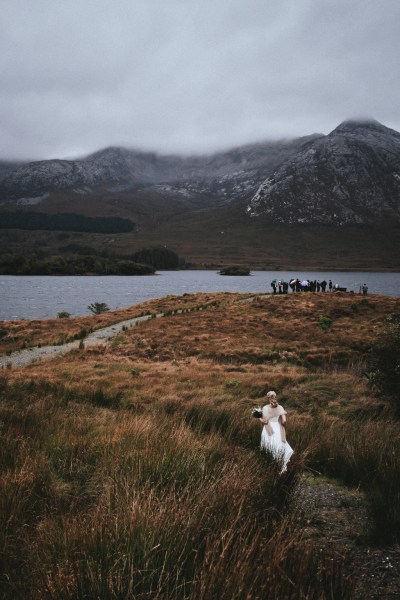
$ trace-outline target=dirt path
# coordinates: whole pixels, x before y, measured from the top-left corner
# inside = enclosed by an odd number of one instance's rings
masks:
[[[355,588],[352,596],[354,600],[400,600],[400,549],[399,545],[388,547],[369,546],[366,536],[368,518],[366,502],[364,496],[360,491],[342,487],[336,483],[323,478],[305,477],[300,486],[298,504],[297,508],[306,534],[315,541],[317,547],[344,561],[345,574],[354,582]]]
[[[0,368],[7,368],[24,367],[41,360],[48,360],[67,353],[74,349],[78,349],[83,340],[85,347],[101,344],[105,344],[119,333],[127,328],[136,326],[154,317],[152,314],[142,316],[123,321],[101,329],[95,330],[82,340],[78,340],[60,345],[53,345],[38,347],[34,347],[14,352],[9,355],[0,355]],[[158,313],[155,318],[165,315]]]
[[[155,315],[149,314],[119,322],[110,326],[96,330],[91,333],[82,340],[78,340],[64,344],[43,346],[40,347],[36,346],[13,352],[8,355],[4,354],[0,354],[0,369],[5,368],[11,368],[24,367],[36,362],[43,360],[49,360],[68,353],[72,350],[78,349],[83,340],[85,347],[101,344],[106,344],[119,333],[130,327],[136,326],[153,318],[159,318],[165,315],[161,312]],[[248,297],[237,302],[250,302],[265,295],[263,294]],[[183,311],[179,309],[175,313],[180,313]]]

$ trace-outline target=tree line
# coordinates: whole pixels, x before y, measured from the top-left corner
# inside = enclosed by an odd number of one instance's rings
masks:
[[[153,246],[144,248],[136,252],[132,255],[132,259],[140,263],[144,263],[152,266],[156,269],[165,270],[183,268],[185,265],[185,260],[179,257],[177,253],[170,249],[164,246]]]
[[[114,256],[103,253],[98,255],[95,250],[88,247],[72,246],[69,253],[64,250],[62,254],[46,256],[42,251],[35,254],[18,254],[6,253],[0,254],[0,274],[5,275],[82,275],[86,274],[107,275],[144,275],[151,274],[160,269],[164,270],[181,268],[185,267],[185,261],[179,257],[177,253],[163,246],[145,248],[131,255]],[[71,252],[73,247],[76,252]]]
[[[155,273],[155,268],[150,265],[140,264],[130,259],[116,258],[110,258],[101,256],[85,255],[74,255],[39,257],[34,255],[0,254],[0,274],[5,275],[83,275],[87,274],[106,275],[146,275]]]

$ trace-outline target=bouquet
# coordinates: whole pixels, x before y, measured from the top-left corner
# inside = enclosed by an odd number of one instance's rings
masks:
[[[252,416],[255,418],[261,418],[262,416],[262,411],[261,407],[254,407],[252,410]]]

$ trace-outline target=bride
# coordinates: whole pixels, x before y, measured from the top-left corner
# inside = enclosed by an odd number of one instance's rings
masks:
[[[274,457],[283,463],[281,472],[286,471],[288,462],[294,451],[286,440],[285,424],[286,422],[286,412],[282,406],[278,404],[276,392],[270,390],[267,394],[268,403],[262,409],[262,415],[260,419],[264,426],[262,430],[261,441],[261,449],[271,452]]]

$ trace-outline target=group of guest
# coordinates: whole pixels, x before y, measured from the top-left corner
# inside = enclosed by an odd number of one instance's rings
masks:
[[[303,280],[296,278],[287,282],[283,280],[273,280],[271,283],[273,294],[287,294],[290,286],[291,292],[303,292],[307,291],[314,292],[325,292],[329,289],[329,292],[336,291],[345,291],[347,290],[336,283],[334,286],[331,279],[327,282],[326,280]],[[360,288],[359,293],[365,295],[368,293],[368,286],[364,283]]]
[[[325,292],[328,285],[330,292],[332,289],[332,282],[330,279],[328,284],[326,280],[319,281],[321,280],[302,280],[296,279],[290,281],[290,286],[293,292],[307,291],[316,292],[314,291],[321,292],[319,291]]]
[[[290,286],[291,292],[299,292],[306,291],[321,292],[319,291],[325,292],[328,286],[331,292],[333,287],[331,279],[329,283],[325,280],[307,280],[293,279],[289,282],[283,281],[272,281],[271,286],[274,294],[287,294]]]

